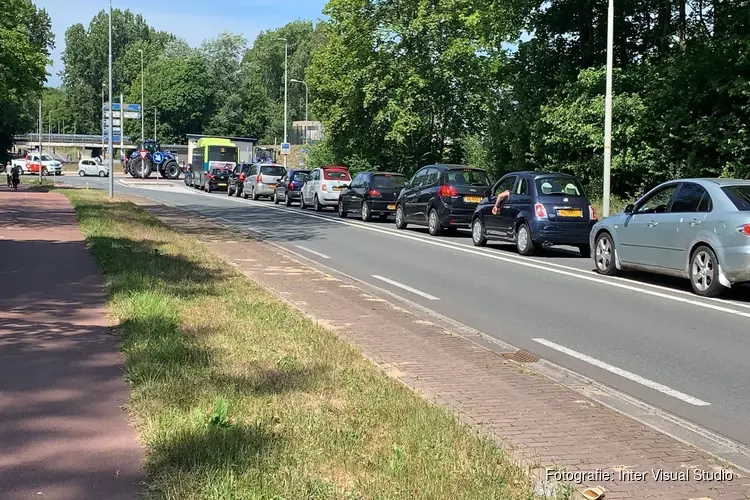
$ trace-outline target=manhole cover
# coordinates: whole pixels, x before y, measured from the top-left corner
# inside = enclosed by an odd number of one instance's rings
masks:
[[[507,359],[522,363],[532,363],[537,362],[539,358],[528,352],[524,350],[519,350],[513,353],[503,353],[502,356]]]

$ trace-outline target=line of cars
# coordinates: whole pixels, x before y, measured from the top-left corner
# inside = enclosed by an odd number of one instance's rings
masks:
[[[572,175],[554,172],[511,172],[493,183],[485,170],[463,165],[441,164],[424,166],[409,179],[397,172],[359,172],[352,178],[347,166],[331,165],[311,170],[291,168],[273,164],[239,164],[231,171],[217,172],[215,189],[226,191],[228,195],[256,199],[263,197],[286,204],[299,203],[302,209],[335,208],[342,219],[354,214],[365,221],[394,217],[396,228],[403,230],[410,225],[425,226],[433,237],[469,228],[474,246],[484,246],[490,241],[513,243],[521,255],[532,255],[539,249],[559,245],[577,247],[583,257],[592,257],[597,273],[609,276],[628,269],[689,278],[694,293],[712,298],[733,285],[750,281],[750,181],[721,179],[682,179],[661,184],[619,213],[600,221],[578,178]],[[501,203],[495,203],[501,193],[510,193]]]

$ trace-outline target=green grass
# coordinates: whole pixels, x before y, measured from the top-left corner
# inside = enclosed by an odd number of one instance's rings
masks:
[[[109,287],[111,318],[119,324],[131,397],[127,408],[147,449],[148,492],[151,498],[187,499],[418,498],[453,499],[535,499],[527,473],[515,465],[491,442],[482,438],[442,409],[427,403],[400,384],[388,378],[332,332],[318,326],[212,256],[193,239],[173,231],[131,203],[106,200],[105,194],[94,191],[62,189],[75,206],[81,226]]]
[[[619,197],[610,197],[610,216],[618,212],[623,210],[628,204],[633,202],[633,200],[617,198]],[[592,199],[591,202],[592,206],[595,208],[597,215],[601,218],[603,215],[603,203],[601,199]]]

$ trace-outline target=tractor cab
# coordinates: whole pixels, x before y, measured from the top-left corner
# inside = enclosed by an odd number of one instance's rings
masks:
[[[143,142],[143,150],[148,151],[152,156],[155,152],[160,150],[160,143],[152,139],[148,139],[144,141]]]
[[[256,163],[275,164],[276,162],[276,152],[274,148],[256,148],[255,152],[256,159]]]

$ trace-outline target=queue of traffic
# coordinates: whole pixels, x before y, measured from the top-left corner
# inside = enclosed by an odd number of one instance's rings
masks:
[[[583,257],[592,258],[599,274],[612,275],[622,271],[633,270],[689,278],[694,294],[715,298],[728,288],[750,281],[750,181],[730,179],[683,179],[666,182],[651,190],[621,212],[601,220],[578,179],[572,175],[553,172],[511,172],[493,183],[485,170],[463,165],[438,164],[425,166],[409,178],[400,173],[372,171],[356,173],[353,179],[347,166],[334,165],[308,170],[261,163],[236,165],[233,169],[211,168],[202,175],[202,183],[187,170],[185,184],[205,191],[258,200],[262,198],[290,206],[297,202],[302,209],[335,210],[341,218],[356,216],[365,221],[394,219],[396,228],[404,231],[409,225],[426,226],[430,235],[437,236],[468,228],[474,245],[480,247],[492,241],[514,244],[519,254],[529,257],[541,249],[559,245],[576,247]]]

